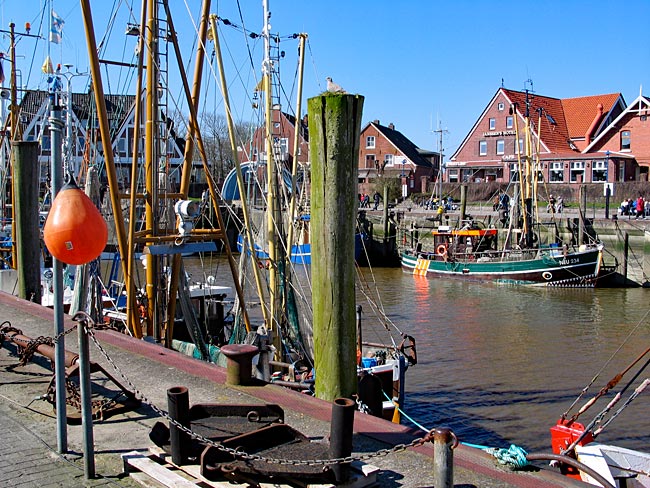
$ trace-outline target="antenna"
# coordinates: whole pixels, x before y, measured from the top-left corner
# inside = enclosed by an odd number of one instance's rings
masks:
[[[442,129],[440,120],[438,120],[438,128],[432,132],[439,134],[439,147],[438,145],[439,153],[439,165],[438,172],[439,204],[442,204],[442,188],[443,170],[444,166],[443,162],[444,158],[443,149],[443,133],[448,133],[449,131],[445,129]]]

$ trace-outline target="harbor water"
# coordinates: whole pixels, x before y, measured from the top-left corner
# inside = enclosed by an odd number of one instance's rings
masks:
[[[370,295],[376,296],[375,307],[381,307],[399,330],[415,337],[417,345],[418,363],[407,371],[407,393],[404,411],[423,428],[450,427],[462,442],[484,446],[507,448],[513,443],[530,452],[550,452],[550,428],[594,379],[591,386],[570,413],[574,413],[612,379],[635,361],[650,345],[650,296],[646,289],[582,289],[511,287],[451,280],[433,280],[404,273],[401,269],[379,268],[361,268],[358,272],[358,303]],[[650,438],[650,418],[647,414],[650,398],[649,388],[631,402],[601,433],[597,441],[646,451]],[[364,306],[363,319],[364,341],[385,342],[386,336],[371,307]],[[577,420],[587,425],[612,397],[610,392]],[[650,377],[650,368],[641,373],[623,394],[623,398],[611,411],[617,411],[643,379]],[[621,380],[616,392],[629,383],[649,357],[643,357]],[[227,279],[227,265],[221,263],[219,279]],[[306,272],[297,269],[298,277],[306,280]]]

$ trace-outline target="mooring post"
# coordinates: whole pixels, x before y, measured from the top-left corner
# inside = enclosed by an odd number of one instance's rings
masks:
[[[14,201],[14,220],[16,240],[16,253],[12,265],[17,270],[18,286],[18,297],[41,304],[40,247],[38,209],[39,175],[39,166],[38,155],[39,147],[37,141],[12,141],[11,148],[13,152]]]
[[[168,403],[168,410],[170,418],[184,427],[190,428],[189,407],[189,392],[187,388],[182,386],[169,388],[167,391]],[[182,465],[187,460],[191,440],[191,436],[171,421],[169,426],[170,432],[170,445],[172,457],[172,462],[177,465]]]
[[[221,347],[221,351],[227,359],[227,371],[226,384],[233,385],[249,385],[252,380],[252,358],[261,351],[255,346],[247,344],[229,344]]]
[[[348,398],[338,398],[333,402],[332,411],[330,437],[330,456],[333,458],[344,458],[350,456],[352,452],[352,443],[354,420],[354,414],[356,407],[355,402]],[[342,482],[347,481],[349,474],[349,463],[337,463],[332,466],[337,482]]]
[[[58,453],[67,453],[67,425],[65,371],[65,348],[64,325],[63,294],[64,290],[63,281],[63,263],[57,259],[53,257],[52,261],[53,275],[54,315],[54,335],[57,339],[55,347],[55,379]],[[53,202],[62,186],[63,180],[62,155],[62,140],[63,122],[61,118],[61,108],[54,94],[50,92],[50,111],[49,124],[51,139],[51,202]]]
[[[453,450],[457,444],[457,440],[455,434],[448,428],[438,428],[434,430],[433,438],[434,448],[434,480],[433,485],[437,488],[453,488]]]
[[[308,112],[310,132],[310,157],[312,164],[311,217],[312,256],[317,258],[312,260],[314,350],[316,375],[316,393],[319,398],[331,401],[341,397],[350,398],[357,390],[355,308],[354,240],[358,203],[357,192],[359,139],[364,96],[327,92],[308,100]]]
[[[86,319],[78,320],[77,328],[79,345],[79,376],[81,400],[81,411],[83,431],[82,435],[84,459],[84,467],[85,479],[89,480],[95,477],[94,443],[91,382],[90,379],[91,371],[89,345],[86,327],[89,325]]]
[[[460,188],[461,192],[460,211],[460,217],[463,221],[466,217],[467,192],[467,184],[463,183]],[[440,204],[444,206],[444,204],[442,201],[442,194],[440,197],[441,199]]]

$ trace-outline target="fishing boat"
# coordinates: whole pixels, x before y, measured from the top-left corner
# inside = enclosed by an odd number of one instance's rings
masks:
[[[404,250],[401,256],[402,268],[407,272],[432,278],[455,278],[504,284],[570,287],[595,287],[602,266],[604,246],[588,232],[578,231],[571,239],[561,240],[553,214],[549,221],[544,221],[537,205],[539,196],[539,147],[535,151],[535,139],[539,146],[539,134],[534,132],[531,121],[531,98],[526,90],[525,106],[521,110],[517,103],[512,105],[510,114],[515,115],[515,141],[521,141],[517,151],[517,173],[509,186],[512,194],[502,193],[496,206],[502,227],[497,224],[485,225],[466,215],[461,215],[456,225],[441,225],[432,229],[414,229],[411,235],[411,247]],[[518,119],[523,119],[523,133],[520,137]]]
[[[191,94],[168,2],[153,2],[153,8],[145,11],[140,25],[163,22],[167,27],[162,36],[176,55],[161,57],[166,64],[176,57],[177,67],[162,66],[156,52],[146,49],[144,45],[159,45],[154,38],[159,29],[130,29],[138,33],[138,75],[135,87],[132,127],[133,136],[129,138],[131,166],[130,188],[125,188],[119,178],[112,146],[104,145],[105,167],[119,262],[120,295],[125,303],[114,315],[124,322],[122,330],[138,338],[146,338],[213,363],[226,364],[220,348],[229,343],[252,343],[261,347],[255,372],[261,379],[303,389],[314,375],[311,348],[311,297],[308,277],[301,283],[296,279],[289,245],[295,230],[289,223],[297,221],[296,192],[284,192],[281,181],[288,164],[278,146],[279,140],[272,117],[280,112],[282,88],[276,71],[284,54],[278,43],[287,39],[270,33],[268,2],[264,2],[264,26],[261,34],[254,36],[265,43],[263,80],[255,87],[265,113],[263,181],[255,183],[263,190],[264,202],[256,209],[258,222],[253,222],[237,149],[237,136],[229,103],[221,54],[219,29],[235,29],[234,23],[209,14],[210,2],[206,0],[202,6],[193,90]],[[243,250],[237,259],[231,250],[222,208],[232,217],[232,209],[223,202],[205,151],[197,115],[203,64],[217,61],[211,71],[218,74],[229,132],[237,185],[241,195]],[[374,415],[387,415],[404,396],[404,373],[410,362],[394,341],[385,347],[361,346],[359,356],[359,374],[375,378],[387,377],[375,391],[382,407],[371,409]],[[189,119],[182,163],[173,168],[162,148],[166,147],[164,117],[171,109],[163,104],[170,100],[167,75],[177,71],[181,78]],[[225,298],[217,283],[190,283],[186,271],[189,252],[201,253],[201,263],[208,266],[218,260],[229,267],[234,291],[232,306],[222,324],[210,324],[213,311],[224,312],[210,303]],[[88,44],[99,129],[103,140],[111,139],[95,38],[88,37]],[[191,174],[204,177],[207,190],[201,200],[189,197]],[[260,245],[266,252],[264,259],[250,251],[258,242],[253,232],[266,238]],[[209,31],[216,55],[209,61],[204,57]],[[304,57],[306,35],[300,34],[288,39],[300,42],[299,54]],[[85,2],[83,11],[88,33],[95,31]],[[295,163],[290,174],[290,188],[297,188]],[[301,83],[295,112],[300,113]],[[385,327],[391,322],[384,317],[378,319]],[[252,304],[256,304],[254,317],[248,314]],[[164,9],[164,21],[159,20],[160,7]],[[198,171],[194,150],[200,157]],[[206,270],[202,276],[217,275]],[[223,252],[221,260],[214,255]]]
[[[536,246],[532,248],[518,248],[498,249],[498,230],[494,228],[485,228],[475,221],[465,221],[460,229],[442,225],[431,232],[434,250],[426,251],[421,249],[412,251],[408,250],[402,254],[402,268],[416,275],[439,278],[447,278],[454,277],[478,281],[490,281],[502,284],[562,286],[595,286],[602,260],[603,245],[599,244],[590,246],[584,245],[570,251],[568,246],[554,243],[547,246]]]
[[[577,420],[617,387],[627,373],[632,371],[641,360],[650,353],[649,347],[626,368],[616,374],[595,394],[590,398],[572,415],[570,414],[601,374],[599,372],[582,390],[576,399],[562,415],[555,425],[550,428],[552,452],[551,456],[538,455],[537,460],[549,459],[556,463],[562,474],[597,486],[626,487],[639,486],[650,487],[650,453],[626,448],[617,445],[595,442],[596,438],[603,433],[609,424],[628,407],[650,384],[650,377],[636,382],[650,362],[646,360],[635,373],[592,419],[586,426]],[[625,399],[624,394],[629,388],[631,392]]]

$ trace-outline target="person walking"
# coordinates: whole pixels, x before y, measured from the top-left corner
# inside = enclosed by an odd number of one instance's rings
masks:
[[[636,215],[635,219],[637,219],[640,217],[645,220],[645,203],[643,198],[640,194],[636,201]]]
[[[374,206],[373,210],[377,210],[381,198],[378,192],[376,190],[373,196]]]

